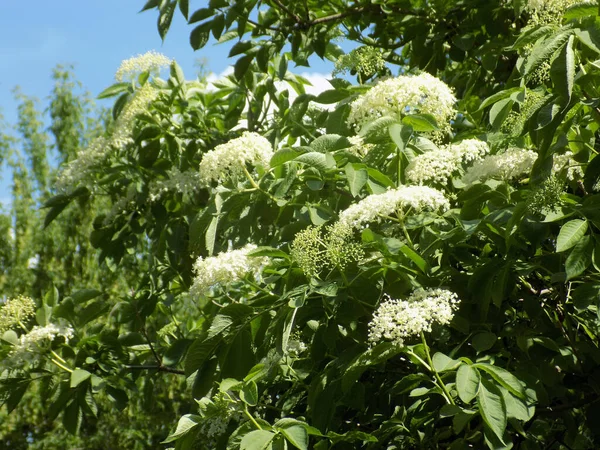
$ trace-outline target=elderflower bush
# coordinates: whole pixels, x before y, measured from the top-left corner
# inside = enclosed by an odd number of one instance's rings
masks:
[[[566,19],[575,30],[550,27],[526,38],[531,45],[524,60],[518,37],[529,13],[501,4],[502,50],[490,45],[472,59],[468,43],[453,40],[448,51],[413,62],[426,70],[439,70],[439,79],[426,73],[376,80],[371,88],[333,79],[332,89],[317,96],[300,94],[293,102],[275,88],[276,82],[294,80],[283,55],[268,63],[250,62],[247,76],[233,74],[209,89],[199,81],[186,81],[175,62],[166,81],[145,73],[161,91],[135,119],[125,149],[115,156],[109,174],[91,171],[112,203],[95,221],[91,238],[106,264],[119,271],[124,251],[148,262],[148,268],[102,318],[81,323],[79,317],[94,317],[84,294],[74,293],[51,307],[52,313],[89,333],[101,328],[97,339],[74,340],[56,361],[75,373],[57,367],[51,375],[69,387],[69,399],[135,389],[154,376],[179,377],[187,382],[185,413],[164,438],[177,448],[365,448],[544,448],[562,439],[570,448],[595,448],[600,439],[586,421],[594,415],[598,293],[597,210],[600,173],[596,161],[595,91],[600,82],[589,40],[591,22],[583,16]],[[529,77],[545,60],[555,70],[543,82]],[[501,51],[497,72],[484,55]],[[542,52],[549,38],[555,43],[557,55]],[[76,411],[89,420],[87,407],[74,402]],[[276,112],[261,109],[267,99],[278,105]],[[505,27],[506,18],[516,19],[514,33]],[[185,172],[191,180],[170,183]],[[457,66],[440,69],[449,57]],[[453,72],[464,60],[469,70]],[[82,370],[91,375],[77,384]],[[296,90],[302,93],[303,81],[297,78]],[[247,110],[250,89],[255,99]],[[505,78],[493,78],[504,69]]]

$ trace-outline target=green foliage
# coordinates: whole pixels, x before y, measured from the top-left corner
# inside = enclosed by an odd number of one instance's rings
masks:
[[[0,388],[8,410],[28,403],[26,392],[41,392],[51,421],[59,415],[68,433],[87,437],[108,410],[141,411],[158,395],[171,432],[158,428],[151,434],[177,449],[375,448],[598,448],[600,440],[595,424],[598,350],[598,190],[600,173],[596,140],[600,122],[599,9],[562,2],[451,1],[353,2],[211,1],[205,8],[190,12],[188,2],[150,0],[143,9],[159,9],[158,30],[164,39],[177,8],[195,28],[189,40],[198,49],[211,40],[237,40],[229,55],[237,57],[233,74],[208,86],[205,81],[187,81],[175,61],[166,80],[144,71],[130,83],[111,86],[100,95],[115,98],[112,123],[80,154],[65,152],[61,190],[46,198],[48,231],[80,203],[98,201],[96,211],[72,231],[88,227],[90,244],[98,251],[97,272],[113,273],[113,285],[83,269],[68,283],[61,284],[63,275],[35,291],[37,326],[61,325],[51,338],[37,341],[33,357],[3,369]],[[408,82],[369,102],[368,120],[355,128],[347,119],[371,87],[333,78],[331,89],[315,97],[304,92],[306,81],[288,70],[289,63],[306,64],[312,54],[349,65],[358,55],[344,59],[332,40],[343,36],[379,55]],[[18,350],[35,336],[33,320],[4,333],[0,351],[4,361],[17,361]],[[15,164],[15,204],[25,211],[33,180],[19,164]],[[29,105],[23,124],[27,125],[29,155],[40,155],[44,139]],[[456,95],[456,115],[448,124],[432,117]],[[22,237],[32,226],[31,214],[20,215],[14,233]],[[209,180],[200,178],[215,148],[221,153]],[[425,186],[411,185],[409,174],[418,169]],[[66,177],[72,167],[84,167],[86,177]],[[454,89],[449,91],[418,70],[435,75]],[[242,136],[246,145],[220,146]],[[429,79],[428,92],[410,90]],[[360,73],[378,83],[380,74]],[[151,438],[138,448],[157,446]],[[411,107],[394,109],[394,101]]]

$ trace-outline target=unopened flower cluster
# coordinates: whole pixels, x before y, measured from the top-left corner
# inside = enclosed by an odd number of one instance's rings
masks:
[[[434,324],[446,325],[450,323],[459,304],[459,300],[456,294],[448,290],[438,288],[436,289],[421,289],[414,291],[407,300],[401,300],[393,299],[386,295],[386,299],[380,305],[374,314],[369,326],[369,342],[374,345],[381,341],[390,341],[400,346],[404,345],[405,339],[418,336],[422,333],[430,332]]]
[[[340,215],[339,222],[352,228],[362,228],[367,224],[373,222],[379,222],[382,217],[389,216],[396,214],[401,218],[405,214],[410,212],[415,213],[426,211],[438,212],[443,212],[449,209],[449,202],[439,190],[425,186],[404,186],[399,188],[387,191],[381,194],[374,194],[367,197],[343,211]]]
[[[19,296],[7,300],[0,308],[0,334],[19,325],[24,326],[26,321],[35,315],[35,302],[30,297],[24,296]]]
[[[181,172],[178,168],[174,167],[167,172],[168,178],[164,180],[159,180],[153,181],[150,187],[150,191],[149,198],[151,202],[157,201],[164,195],[170,192],[182,193],[185,196],[189,196],[199,189],[202,185],[201,179],[199,173],[195,171],[187,171]]]
[[[147,110],[148,105],[156,98],[158,91],[149,83],[145,83],[133,96],[129,102],[125,105],[115,123],[112,133],[109,137],[100,136],[93,140],[88,147],[79,151],[75,159],[69,162],[62,170],[57,179],[57,191],[62,192],[69,192],[80,185],[93,186],[95,168],[108,159],[113,152],[133,142],[132,136],[136,117]]]
[[[349,263],[358,261],[364,257],[364,253],[360,244],[352,240],[353,231],[347,224],[337,224],[324,229],[320,226],[310,226],[296,234],[291,246],[291,257],[308,277],[314,277],[324,270],[336,268],[344,269]]]
[[[455,144],[451,144],[447,146],[434,150],[428,151],[414,158],[406,169],[406,177],[413,183],[422,185],[431,183],[444,185],[463,165],[482,159],[485,155],[489,153],[489,147],[485,142],[475,139],[467,139]]]
[[[248,275],[253,275],[255,278],[259,276],[263,268],[270,260],[266,257],[252,257],[247,255],[258,247],[252,244],[248,244],[243,248],[220,253],[219,255],[206,258],[199,257],[194,265],[194,270],[196,275],[189,293],[195,296],[201,296],[206,294],[211,288],[219,286],[225,286],[229,284],[240,280]]]
[[[122,62],[115,75],[116,80],[120,82],[131,80],[140,73],[148,71],[155,72],[159,71],[162,67],[167,67],[171,64],[172,60],[164,55],[153,50],[122,61]]]
[[[471,184],[477,181],[482,181],[492,178],[508,181],[523,175],[529,173],[538,155],[534,151],[516,148],[506,150],[503,154],[490,155],[479,161],[469,168],[462,180],[467,185]]]
[[[389,78],[381,81],[351,104],[351,109],[348,119],[348,123],[355,126],[359,129],[365,124],[379,117],[386,116],[400,117],[411,114],[431,114],[435,119],[439,127],[443,129],[448,127],[450,121],[457,114],[454,106],[456,99],[450,87],[440,80],[427,73],[423,73],[419,75],[405,75],[394,78]]]
[[[269,141],[257,133],[253,132],[244,132],[242,136],[234,139],[224,144],[219,145],[204,155],[200,164],[199,173],[202,180],[209,181],[213,180],[221,182],[233,176],[242,176],[247,165],[269,167],[270,160],[273,155],[273,150]]]
[[[20,336],[19,340],[3,363],[4,368],[13,369],[19,367],[26,363],[30,363],[36,360],[44,351],[48,349],[50,344],[58,337],[62,337],[67,341],[73,337],[73,328],[60,326],[54,324],[50,324],[43,327],[39,326],[35,326],[27,333]]]
[[[533,25],[560,24],[564,14],[567,9],[572,6],[582,4],[596,4],[597,2],[590,0],[527,0],[527,8],[531,15],[530,21],[529,23]]]
[[[332,74],[334,76],[340,73],[352,71],[358,74],[360,80],[365,80],[385,69],[385,62],[380,49],[368,46],[358,48],[354,49],[347,54],[340,57],[335,63],[335,68]]]

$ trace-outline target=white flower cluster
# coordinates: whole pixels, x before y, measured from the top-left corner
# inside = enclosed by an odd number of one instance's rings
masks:
[[[7,300],[0,308],[0,333],[10,329],[18,325],[22,325],[29,319],[35,315],[35,310],[36,306],[34,301],[30,297],[22,296],[18,296]]]
[[[450,323],[459,304],[459,300],[456,294],[448,290],[436,288],[438,289],[418,289],[406,300],[399,300],[393,299],[386,295],[386,300],[382,302],[374,314],[369,326],[369,343],[375,344],[383,340],[391,341],[400,346],[404,346],[404,340],[412,336],[417,336],[425,332],[430,332],[434,323],[445,325]]]
[[[445,211],[450,208],[449,202],[440,191],[426,186],[404,186],[396,189],[387,191],[381,194],[374,194],[367,197],[343,211],[340,215],[339,222],[344,225],[354,228],[362,228],[365,224],[376,221],[379,222],[382,217],[389,216],[395,214],[402,216],[410,210],[415,213],[426,211]]]
[[[189,293],[195,296],[200,296],[204,295],[212,288],[218,286],[224,286],[230,283],[241,280],[246,275],[251,274],[258,278],[263,267],[270,261],[267,257],[251,257],[247,254],[257,248],[254,244],[249,244],[240,249],[221,253],[219,255],[206,258],[199,257],[194,265],[194,270],[196,275]]]
[[[20,336],[18,341],[6,359],[2,362],[4,367],[8,369],[13,369],[34,361],[38,358],[41,353],[49,348],[49,344],[55,339],[60,336],[64,337],[67,341],[73,337],[73,329],[69,327],[58,326],[53,323],[43,327],[37,326],[33,327],[29,332]]]
[[[122,62],[115,75],[116,80],[120,82],[129,81],[142,72],[151,71],[158,72],[162,67],[167,67],[171,64],[172,60],[164,55],[152,50],[140,55],[127,59]]]
[[[454,105],[457,101],[452,91],[445,83],[425,72],[419,75],[405,75],[394,78],[389,78],[381,81],[351,104],[351,109],[348,119],[348,123],[355,126],[359,129],[366,123],[383,116],[394,116],[398,117],[411,114],[431,114],[436,120],[441,129],[448,128],[450,120],[457,114]]]
[[[469,168],[462,180],[465,184],[469,185],[477,181],[482,181],[491,178],[495,178],[507,181],[513,179],[529,172],[537,158],[537,154],[534,151],[516,148],[507,150],[503,153],[494,155],[490,155],[479,161]]]
[[[416,157],[411,161],[406,170],[406,175],[409,180],[416,184],[425,184],[429,183],[440,184],[446,184],[453,174],[454,174],[465,164],[480,160],[489,153],[489,148],[486,143],[477,139],[467,139],[455,144],[451,144],[447,146],[434,150],[428,151]]]
[[[214,180],[221,182],[233,175],[242,175],[247,163],[255,166],[259,165],[268,168],[273,152],[272,146],[268,140],[257,133],[253,132],[244,132],[241,137],[233,139],[226,143],[217,146],[203,156],[199,169],[200,179],[207,181]]]
[[[56,187],[57,191],[66,193],[74,189],[80,185],[91,185],[93,168],[104,161],[110,153],[110,143],[108,139],[101,136],[94,139],[87,148],[81,150],[77,153],[77,157],[68,163],[61,171],[56,180]]]
[[[176,192],[188,196],[199,189],[202,185],[202,181],[198,172],[192,171],[187,171],[181,172],[178,168],[174,167],[167,172],[168,178],[164,180],[157,180],[152,182],[150,186],[150,191],[149,198],[152,203],[158,200],[165,194],[169,192]]]
[[[348,139],[352,145],[349,149],[346,149],[351,153],[360,158],[365,157],[369,152],[369,151],[373,149],[375,145],[370,143],[365,143],[362,137],[358,135],[356,135],[349,138]]]
[[[93,175],[95,167],[104,162],[115,149],[121,149],[126,145],[133,142],[132,135],[136,116],[146,111],[148,104],[156,98],[159,91],[147,82],[143,87],[136,91],[131,100],[125,105],[115,123],[112,134],[107,138],[101,136],[93,140],[88,147],[79,151],[75,159],[71,161],[63,168],[56,181],[56,187],[59,192],[68,192],[81,185],[92,187],[94,183]]]
[[[584,174],[581,164],[573,160],[573,153],[570,151],[568,151],[563,154],[553,154],[553,172],[556,173],[560,172],[566,169],[566,178],[571,181],[574,181],[583,178]]]

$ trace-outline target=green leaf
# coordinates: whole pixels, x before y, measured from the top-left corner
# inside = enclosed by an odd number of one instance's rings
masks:
[[[544,62],[549,60],[555,52],[563,46],[574,32],[573,30],[563,30],[545,40],[538,42],[532,50],[527,59],[524,69],[524,75],[528,75],[532,73]]]
[[[1,339],[13,345],[17,345],[19,341],[18,335],[17,335],[15,331],[11,330],[7,330],[2,334]]]
[[[192,429],[197,426],[202,419],[202,417],[197,415],[190,414],[186,414],[180,418],[176,429],[174,433],[170,434],[162,443],[169,443],[174,441],[185,435]]]
[[[50,209],[46,215],[44,220],[44,224],[43,227],[46,228],[53,222],[56,217],[67,207],[69,203],[64,203],[55,206]]]
[[[97,297],[103,293],[99,290],[93,289],[83,289],[71,294],[70,296],[75,304],[80,304],[88,301]]]
[[[456,385],[459,397],[465,403],[470,403],[477,395],[479,390],[480,380],[481,379],[478,370],[469,364],[464,364],[459,367],[456,376]]]
[[[307,430],[305,426],[299,425],[293,425],[286,428],[279,428],[281,432],[285,437],[292,445],[298,449],[303,450],[307,450],[308,448],[309,438]]]
[[[77,387],[79,384],[91,377],[91,373],[83,369],[76,369],[71,373],[70,380],[70,387],[73,388]]]
[[[256,384],[254,381],[246,382],[240,392],[240,399],[245,403],[250,406],[256,406],[258,402],[258,389]]]
[[[245,435],[242,439],[240,445],[240,450],[264,450],[269,448],[271,443],[275,436],[275,433],[265,430],[255,430]]]
[[[592,258],[594,249],[590,236],[585,236],[579,240],[573,248],[565,262],[566,279],[568,281],[580,275],[589,267],[592,262]]]
[[[197,50],[203,48],[209,40],[210,27],[206,25],[210,25],[210,22],[204,23],[198,26],[191,32],[190,37],[190,44],[194,50]]]
[[[558,92],[565,100],[570,101],[573,89],[575,74],[575,58],[573,46],[575,35],[570,35],[567,43],[552,64],[550,72],[551,77]]]
[[[353,385],[356,383],[363,373],[371,367],[378,365],[399,354],[402,350],[399,346],[389,342],[382,342],[360,354],[347,366],[342,376],[342,391],[345,393],[349,392]]]
[[[506,98],[495,103],[490,110],[489,115],[489,122],[491,126],[495,129],[499,129],[506,118],[512,109],[514,102],[511,98]]]
[[[73,435],[77,434],[77,432],[81,423],[82,413],[78,403],[76,399],[72,399],[64,411],[63,416],[63,425],[68,432]]]
[[[497,387],[493,384],[482,378],[477,395],[477,402],[479,411],[486,425],[497,437],[503,443],[503,437],[507,424],[506,406],[502,395]]]
[[[188,19],[189,11],[189,0],[178,0],[178,3],[180,11],[186,20]]]
[[[497,341],[497,337],[494,333],[488,332],[483,332],[475,335],[472,342],[473,346],[477,352],[483,352],[488,350],[493,347],[493,346]]]
[[[355,197],[357,197],[362,189],[366,184],[368,180],[369,176],[365,165],[361,164],[353,164],[349,163],[345,166],[345,170],[347,179],[351,194]]]
[[[327,90],[322,92],[316,97],[314,101],[321,104],[331,104],[336,103],[343,100],[349,96],[348,92],[344,90],[330,89],[332,90]]]
[[[402,118],[402,123],[411,127],[414,131],[421,132],[430,132],[434,131],[439,130],[437,123],[434,117],[430,115],[426,114],[412,114],[406,116]]]
[[[315,167],[321,171],[325,171],[336,166],[327,159],[327,154],[316,152],[308,152],[297,157],[293,160],[300,162],[309,166]]]
[[[246,55],[239,58],[234,65],[234,75],[237,80],[241,80],[246,73],[255,55]]]
[[[162,1],[159,10],[159,16],[157,25],[160,37],[164,41],[170,27],[175,10],[176,6],[176,0]]]
[[[434,369],[439,373],[454,369],[454,368],[460,364],[460,361],[451,359],[446,355],[437,351],[433,356],[432,359]]]
[[[396,145],[400,150],[404,150],[408,144],[412,136],[413,132],[413,128],[407,125],[404,125],[395,123],[390,125],[388,129],[388,133]]]
[[[510,97],[512,98],[514,94],[518,94],[524,92],[525,88],[521,87],[509,88],[511,89],[504,90],[492,95],[484,100],[481,104],[476,112],[481,112],[487,107],[498,102],[499,101]]]
[[[555,28],[549,25],[545,25],[537,28],[533,27],[521,33],[514,43],[510,48],[513,50],[517,50],[529,45],[546,36],[550,34]],[[522,88],[512,88],[515,89],[524,89]]]
[[[580,219],[575,219],[568,222],[561,227],[559,234],[557,238],[556,249],[557,252],[563,252],[575,246],[585,234],[588,228],[588,222]]]
[[[248,256],[257,257],[263,257],[280,258],[288,260],[291,259],[289,255],[283,251],[272,247],[262,246],[264,247],[259,247],[247,253]]]
[[[104,90],[99,94],[98,93],[97,99],[101,99],[108,98],[118,95],[128,90],[131,85],[130,83],[125,82],[121,83],[114,84]]]
[[[523,399],[525,398],[525,390],[522,382],[518,378],[508,371],[500,367],[485,363],[478,363],[473,366],[486,372],[497,382],[506,388],[513,394]]]
[[[195,23],[203,20],[214,15],[214,9],[210,8],[203,8],[196,10],[191,16],[188,21],[189,24]]]

